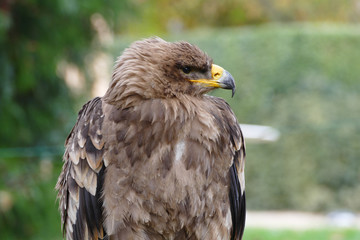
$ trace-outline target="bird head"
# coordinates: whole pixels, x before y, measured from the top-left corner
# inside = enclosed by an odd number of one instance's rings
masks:
[[[150,98],[163,98],[176,97],[183,94],[195,96],[200,96],[216,88],[231,89],[233,96],[235,89],[235,85],[234,80],[230,73],[217,65],[213,64],[213,60],[196,46],[186,42],[167,42],[157,37],[135,42],[127,49],[123,53],[118,59],[115,65],[112,81],[104,99],[113,99],[113,100],[135,96],[147,99]]]

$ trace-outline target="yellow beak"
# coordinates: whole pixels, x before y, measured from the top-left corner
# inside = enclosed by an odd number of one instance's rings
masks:
[[[189,80],[189,81],[203,85],[205,87],[220,88],[227,89],[231,89],[232,91],[232,96],[234,95],[235,91],[235,83],[233,78],[231,74],[227,71],[218,65],[212,64],[211,72],[212,78],[213,79],[199,79]]]

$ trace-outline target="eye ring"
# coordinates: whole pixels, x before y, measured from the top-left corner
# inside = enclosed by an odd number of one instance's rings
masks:
[[[191,72],[191,68],[188,66],[184,66],[183,68],[182,66],[182,71],[186,74],[190,73]]]

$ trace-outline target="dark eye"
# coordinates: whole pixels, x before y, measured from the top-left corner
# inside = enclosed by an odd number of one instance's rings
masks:
[[[182,66],[182,71],[186,74],[190,73],[191,72],[191,68],[187,66],[183,67]]]

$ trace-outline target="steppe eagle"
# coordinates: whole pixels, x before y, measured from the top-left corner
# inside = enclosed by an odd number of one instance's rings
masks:
[[[151,38],[135,42],[123,52],[116,62],[110,85],[104,97],[96,97],[85,104],[79,112],[77,121],[66,140],[63,167],[56,186],[64,233],[68,240],[89,239],[241,239],[244,230],[245,216],[245,185],[244,174],[245,148],[243,136],[235,116],[229,106],[223,99],[205,94],[215,88],[235,89],[234,79],[229,72],[214,64],[211,58],[197,47],[186,42],[167,42],[159,38]]]

